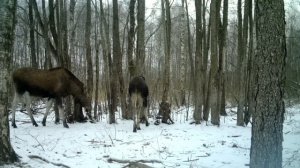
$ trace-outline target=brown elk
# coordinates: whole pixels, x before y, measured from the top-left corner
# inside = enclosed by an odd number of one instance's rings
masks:
[[[149,93],[148,87],[143,76],[137,76],[139,77],[135,77],[130,81],[129,86],[129,90],[130,100],[129,98],[131,108],[133,111],[133,118],[134,122],[133,127],[133,132],[136,132],[138,128],[139,131],[140,129],[140,122],[141,114],[142,112],[142,116],[145,120],[146,124],[146,126],[149,126],[148,117],[148,116],[145,109],[147,106],[148,97]]]
[[[17,104],[22,96],[24,96],[27,111],[34,126],[38,126],[32,115],[30,107],[31,101],[31,96],[36,97],[44,98],[48,98],[48,100],[45,114],[42,123],[44,127],[46,124],[46,119],[54,100],[58,104],[59,112],[62,118],[64,127],[68,128],[65,115],[63,109],[62,102],[62,98],[71,95],[76,99],[80,101],[79,102],[85,109],[90,119],[91,119],[90,113],[91,107],[91,101],[89,100],[84,92],[84,86],[82,82],[74,75],[70,71],[65,68],[58,67],[52,69],[46,70],[30,68],[21,68],[14,71],[12,76],[15,89],[15,94],[14,99],[12,105],[12,125],[15,129],[17,127],[15,123],[15,113]]]

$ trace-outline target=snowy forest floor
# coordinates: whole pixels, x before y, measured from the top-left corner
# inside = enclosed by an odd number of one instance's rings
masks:
[[[48,117],[47,126],[43,127],[41,123],[44,111],[44,104],[40,104],[39,112],[34,116],[40,127],[34,127],[31,123],[28,115],[20,112],[16,113],[16,123],[18,127],[15,129],[11,127],[11,142],[16,152],[20,157],[21,162],[17,164],[4,166],[5,168],[14,167],[41,167],[45,168],[56,167],[67,167],[78,168],[82,167],[95,168],[112,168],[127,167],[129,164],[144,167],[162,167],[171,168],[175,167],[206,168],[236,168],[249,167],[251,136],[251,123],[246,127],[240,127],[236,126],[236,108],[228,108],[228,116],[221,118],[221,123],[220,127],[213,126],[208,122],[204,122],[200,125],[190,124],[193,109],[183,107],[179,109],[173,109],[173,117],[175,124],[171,125],[161,124],[157,126],[153,124],[154,120],[150,117],[150,126],[141,125],[141,130],[136,133],[132,132],[133,121],[127,120],[122,120],[117,116],[117,124],[108,124],[105,114],[102,120],[94,124],[89,122],[69,124],[69,129],[63,128],[62,124],[54,125],[54,111]],[[300,104],[286,109],[283,134],[284,138],[283,147],[283,168],[298,168],[300,164]],[[189,121],[185,120],[188,110],[189,112]]]

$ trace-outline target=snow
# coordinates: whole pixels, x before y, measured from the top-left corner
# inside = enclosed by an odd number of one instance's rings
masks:
[[[171,125],[161,124],[157,126],[153,124],[154,120],[150,118],[150,126],[141,125],[141,130],[136,133],[132,133],[133,121],[127,120],[122,120],[117,116],[117,124],[108,124],[105,114],[102,120],[96,123],[79,123],[69,124],[69,129],[64,128],[62,124],[54,125],[54,113],[48,116],[47,122],[47,126],[43,127],[41,123],[45,108],[40,109],[38,114],[34,116],[40,127],[34,127],[31,123],[29,118],[26,114],[19,112],[16,113],[16,123],[18,127],[15,129],[11,127],[11,142],[16,152],[21,158],[19,165],[6,165],[5,168],[18,166],[25,167],[42,167],[47,168],[58,167],[53,164],[54,163],[63,164],[73,168],[87,167],[92,168],[104,167],[113,168],[119,168],[128,165],[128,163],[109,162],[108,158],[133,161],[140,160],[153,161],[153,163],[142,163],[152,167],[185,167],[216,168],[220,167],[225,168],[235,168],[248,167],[250,157],[251,133],[251,124],[246,127],[240,127],[236,126],[236,116],[234,112],[237,109],[228,109],[228,117],[221,117],[221,123],[220,127],[214,126],[209,123],[204,122],[200,125],[190,124],[193,109],[183,107],[179,109],[173,109],[173,117],[175,124]],[[283,162],[283,167],[290,168],[295,168],[300,166],[300,105],[286,108],[286,119],[284,123]],[[36,155],[47,160],[52,163],[49,163],[37,158],[28,158],[32,155]],[[189,111],[189,120],[185,121],[187,110]]]

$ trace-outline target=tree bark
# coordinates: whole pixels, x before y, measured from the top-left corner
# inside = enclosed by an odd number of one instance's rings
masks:
[[[0,3],[0,12],[1,10],[0,21],[1,24],[0,29],[0,42],[1,40],[0,47],[0,166],[4,163],[11,163],[19,160],[10,142],[10,136],[8,116],[9,115],[8,108],[8,101],[10,74],[11,72],[12,58],[14,39],[15,22],[16,16],[16,12],[17,0],[2,0]]]
[[[135,62],[133,56],[134,41],[135,33],[135,4],[136,0],[130,0],[129,11],[129,24],[128,39],[127,46],[128,44],[127,51],[128,67],[130,78],[130,79],[134,77],[136,67],[135,66]]]
[[[203,0],[203,11],[202,9],[203,15],[202,13],[203,21],[203,49],[204,47],[203,54],[203,65],[201,71],[203,79],[202,82],[203,91],[202,91],[204,99],[203,104],[204,104],[203,111],[203,120],[208,121],[210,105],[210,89],[211,85],[210,70],[207,74],[208,66],[208,54],[210,46],[210,36],[211,18],[209,18],[209,21],[207,31],[206,30],[206,22],[205,13],[206,9],[205,0]]]
[[[94,118],[97,122],[98,120],[98,108],[99,104],[98,100],[99,94],[99,78],[100,74],[99,69],[100,71],[99,66],[100,62],[99,61],[99,57],[100,51],[99,53],[100,47],[100,40],[98,40],[99,32],[99,27],[102,26],[98,23],[100,22],[96,22],[95,25],[95,50],[96,48],[95,57],[95,67],[96,65],[95,74],[95,92],[94,109]],[[95,15],[96,21],[101,21],[100,20],[100,16],[98,11],[97,2],[95,2],[95,9],[96,17]]]
[[[135,6],[136,0],[130,0],[129,11],[129,27],[127,43],[127,58],[128,62],[129,78],[132,79],[135,75],[136,67],[135,62],[133,56],[134,45],[135,29]],[[124,116],[125,119],[132,119],[133,116],[132,109],[131,110],[129,105],[128,107],[129,108],[126,112]]]
[[[255,0],[256,35],[257,43],[256,53],[253,60],[254,61],[253,65],[255,85],[253,92],[254,107],[253,116],[252,131],[250,157],[250,168],[282,168],[282,157],[283,125],[285,108],[283,98],[284,94],[285,72],[286,46],[285,27],[285,23],[284,0],[279,0],[273,1]]]
[[[214,125],[219,125],[220,123],[220,113],[217,102],[218,96],[217,92],[218,88],[218,80],[219,82],[218,69],[218,20],[217,11],[218,13],[217,7],[218,3],[217,0],[212,0],[211,3],[210,11],[211,23],[211,64],[210,77],[212,82],[211,85],[211,100],[210,105],[211,103],[211,123]]]
[[[227,34],[228,16],[228,0],[224,0],[223,3],[223,15],[222,24],[220,25],[219,34],[219,72],[218,72],[220,76],[219,80],[219,86],[218,91],[220,95],[219,96],[220,106],[219,104],[220,115],[226,116],[227,114],[225,110],[225,83],[224,64],[224,60],[226,53],[226,40]]]
[[[126,97],[127,93],[125,89],[124,78],[123,79],[122,60],[122,56],[120,44],[119,26],[118,5],[118,1],[115,1],[113,5],[113,29],[113,67],[115,67],[114,77],[115,77],[119,80],[116,80],[120,82],[115,84],[118,85],[119,83],[119,89],[121,105],[121,112],[125,114],[127,110]],[[141,3],[145,1],[141,0],[139,2]]]
[[[201,70],[203,65],[202,60],[202,33],[201,35],[202,29],[202,8],[201,0],[199,1],[195,1],[196,15],[196,42],[195,61],[195,67],[196,67],[195,71],[194,75],[195,74],[194,80],[195,80],[194,100],[195,108],[194,115],[194,119],[196,124],[200,124],[202,117],[203,93],[202,95],[202,75]]]
[[[115,93],[112,93],[112,87],[115,87],[112,84],[113,81],[112,76],[113,71],[112,73],[113,66],[111,56],[111,43],[109,30],[109,26],[108,22],[105,17],[102,0],[100,0],[100,7],[101,19],[102,27],[100,30],[101,36],[103,40],[101,40],[101,43],[103,47],[103,52],[104,68],[106,80],[107,81],[105,84],[106,89],[107,93],[107,100],[108,100],[110,123],[114,123],[115,122],[115,118],[114,111],[116,110],[116,106],[115,102],[113,105],[113,99],[112,95]]]
[[[249,37],[249,45],[247,67],[247,89],[246,91],[248,96],[246,102],[246,103],[248,106],[247,110],[245,111],[244,118],[244,122],[246,125],[250,122],[250,118],[253,110],[253,102],[251,98],[252,96],[253,82],[254,80],[252,79],[253,75],[252,76],[253,72],[252,68],[253,66],[253,53],[254,47],[253,30],[252,6],[252,0],[249,0],[249,5],[248,9],[249,13]]]
[[[168,102],[169,91],[170,85],[170,61],[171,57],[170,52],[171,32],[171,22],[170,9],[170,5],[169,0],[165,0],[165,10],[161,11],[165,13],[163,17],[165,18],[165,27],[164,41],[165,45],[164,49],[165,57],[165,65],[163,83],[163,89],[162,102]],[[162,2],[163,4],[163,1]]]
[[[187,35],[186,28],[186,24],[187,20],[185,15],[185,0],[182,0],[181,3],[182,3],[182,7],[180,9],[180,25],[180,55],[179,60],[180,64],[179,65],[179,81],[180,79],[179,86],[178,96],[179,102],[179,106],[183,106],[186,105],[186,96],[185,81],[186,77],[185,73],[187,62],[186,64],[187,53],[186,55],[187,46],[186,33]]]
[[[35,68],[38,68],[38,64],[37,59],[35,47],[35,34],[34,30],[35,24],[33,14],[33,0],[30,0],[29,3],[29,16],[28,14],[29,18],[30,34],[30,43],[31,59],[31,66]]]
[[[86,51],[87,69],[87,94],[89,99],[92,100],[93,94],[93,68],[91,52],[90,35],[91,37],[91,0],[87,0],[87,14],[85,32],[85,43]]]
[[[244,115],[244,101],[243,92],[244,94],[242,87],[244,83],[243,81],[244,77],[243,68],[244,50],[243,51],[244,47],[243,33],[242,13],[242,9],[241,4],[242,6],[242,0],[238,0],[238,4],[237,8],[238,14],[238,57],[236,73],[237,91],[237,101],[238,105],[237,110],[237,125],[240,126],[244,126],[244,119],[243,121]]]
[[[109,119],[109,123],[111,124],[116,122],[115,117],[115,113],[117,105],[117,93],[118,83],[117,85],[118,77],[118,68],[117,70],[118,62],[119,60],[121,55],[120,50],[119,31],[119,25],[118,6],[118,2],[117,0],[113,0],[113,27],[112,31],[113,37],[113,53],[112,72],[112,76],[110,77],[111,99],[111,104],[109,114],[110,114]]]

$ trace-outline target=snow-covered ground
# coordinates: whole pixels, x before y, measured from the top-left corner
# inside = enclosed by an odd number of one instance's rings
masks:
[[[240,127],[236,126],[236,120],[235,109],[228,109],[228,117],[221,117],[221,126],[217,127],[204,122],[200,125],[188,124],[193,120],[185,121],[188,109],[191,117],[193,109],[180,108],[182,109],[173,109],[173,118],[176,124],[170,125],[161,124],[157,126],[153,124],[153,119],[150,119],[150,126],[141,125],[141,130],[136,133],[132,132],[133,121],[117,119],[117,124],[108,124],[105,115],[101,121],[96,123],[81,123],[69,124],[69,129],[63,128],[62,124],[58,125],[54,124],[54,116],[53,112],[48,117],[47,126],[43,127],[41,123],[43,114],[39,113],[34,116],[40,127],[34,127],[31,123],[29,117],[23,113],[17,112],[16,117],[18,129],[11,128],[11,142],[16,152],[21,158],[21,164],[6,166],[4,167],[41,167],[45,168],[49,167],[67,167],[78,168],[82,167],[95,168],[116,168],[123,167],[127,165],[126,161],[146,161],[141,163],[153,167],[187,167],[194,168],[198,167],[203,168],[237,168],[248,167],[250,157],[251,125],[246,127]],[[284,168],[300,168],[300,105],[291,107],[286,109],[286,119],[284,123],[283,164]],[[126,163],[120,163],[115,161],[123,161]],[[43,108],[40,112],[44,112]]]

